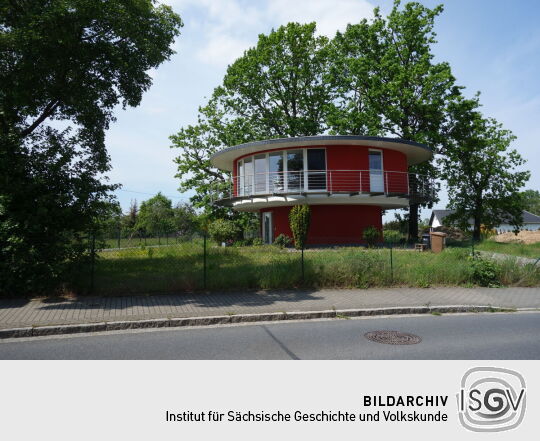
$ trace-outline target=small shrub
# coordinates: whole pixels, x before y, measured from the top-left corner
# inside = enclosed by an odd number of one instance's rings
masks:
[[[306,242],[310,224],[310,215],[311,213],[309,205],[297,205],[291,208],[289,215],[289,221],[291,230],[293,234],[294,240],[294,244],[296,249],[303,249]]]
[[[388,243],[395,244],[399,243],[402,239],[402,235],[399,231],[395,230],[384,230],[383,233],[384,241]]]
[[[253,238],[252,241],[251,245],[256,246],[262,246],[264,244],[262,239],[257,237],[255,238]]]
[[[472,260],[472,276],[473,282],[481,286],[490,287],[497,287],[501,285],[500,280],[500,268],[495,262],[477,257]]]
[[[208,232],[211,238],[218,243],[226,242],[227,243],[232,243],[240,235],[240,231],[237,225],[233,221],[225,219],[218,219],[209,224],[208,228]]]
[[[363,229],[363,239],[367,244],[369,248],[370,248],[374,247],[376,243],[380,240],[380,231],[374,226],[369,226]]]
[[[279,234],[281,235],[277,236],[274,242],[274,245],[278,246],[281,248],[289,247],[292,245],[293,239],[288,236],[284,234]]]

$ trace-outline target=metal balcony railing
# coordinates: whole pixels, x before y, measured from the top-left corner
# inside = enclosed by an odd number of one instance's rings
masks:
[[[319,193],[334,194],[347,194],[351,195],[364,194],[403,197],[410,199],[415,202],[423,202],[432,199],[434,195],[433,182],[424,176],[406,172],[369,170],[309,170],[305,171],[271,172],[251,174],[232,178],[225,187],[216,188],[212,193],[212,202],[224,204],[236,199],[285,195],[302,194],[306,195]]]

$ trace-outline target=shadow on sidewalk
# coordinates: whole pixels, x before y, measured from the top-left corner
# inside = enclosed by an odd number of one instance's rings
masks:
[[[248,291],[239,292],[186,294],[173,294],[142,296],[102,297],[88,297],[77,299],[60,299],[45,301],[37,309],[42,311],[63,309],[64,310],[74,309],[95,310],[120,310],[139,306],[144,307],[179,307],[189,305],[202,308],[253,307],[267,306],[279,302],[294,302],[310,300],[323,300],[325,297],[314,295],[318,290],[310,290]]]

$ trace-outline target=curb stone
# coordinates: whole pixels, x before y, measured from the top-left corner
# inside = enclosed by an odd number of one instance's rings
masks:
[[[438,313],[496,312],[521,311],[531,310],[528,308],[514,309],[481,305],[476,306],[458,305],[454,306],[389,307],[382,308],[333,310],[296,312],[287,312],[229,315],[198,317],[153,319],[73,324],[39,326],[5,329],[0,329],[0,339],[82,333],[152,328],[207,326],[226,324],[278,321],[304,320],[376,316],[400,315]]]

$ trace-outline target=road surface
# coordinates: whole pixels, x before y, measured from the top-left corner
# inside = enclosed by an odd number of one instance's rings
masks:
[[[394,317],[361,319],[270,323],[248,325],[124,332],[111,334],[95,334],[0,341],[0,359],[540,359],[540,312],[508,313]],[[403,346],[375,343],[366,339],[364,333],[377,330],[395,330],[414,334],[423,338],[419,344]]]

